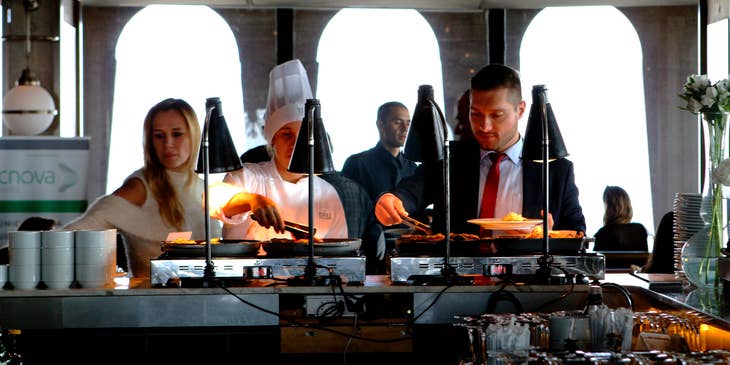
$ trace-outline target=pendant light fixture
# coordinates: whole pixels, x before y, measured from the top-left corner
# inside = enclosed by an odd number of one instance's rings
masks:
[[[5,124],[15,135],[34,135],[45,131],[51,124],[57,112],[53,98],[49,92],[40,86],[40,81],[30,69],[31,45],[31,12],[37,10],[40,4],[37,0],[24,0],[26,28],[25,36],[26,50],[26,67],[23,72],[15,87],[8,91],[3,101],[3,117]]]

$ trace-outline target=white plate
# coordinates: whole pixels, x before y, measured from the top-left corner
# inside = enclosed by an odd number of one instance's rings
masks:
[[[478,219],[471,219],[466,222],[476,224],[487,230],[524,230],[529,231],[534,227],[544,222],[540,219],[528,219],[524,221],[506,221],[499,218],[482,218]]]

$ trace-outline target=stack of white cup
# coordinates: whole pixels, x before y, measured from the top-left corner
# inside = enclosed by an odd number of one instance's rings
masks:
[[[115,273],[116,265],[116,229],[108,230],[81,230],[75,231],[75,273],[76,281],[84,288],[100,288],[112,284]]]
[[[74,280],[74,231],[42,231],[41,236],[42,280],[49,289],[68,289]]]
[[[35,231],[12,231],[8,233],[9,257],[9,280],[16,289],[35,289],[41,278],[41,232]]]
[[[2,264],[4,265],[0,265],[0,290],[3,290],[3,288],[6,284],[8,280],[8,265]]]

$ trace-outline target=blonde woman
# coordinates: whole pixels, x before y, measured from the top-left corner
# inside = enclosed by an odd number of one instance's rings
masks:
[[[191,106],[183,100],[170,98],[158,103],[149,110],[144,122],[144,166],[127,177],[122,186],[109,195],[98,198],[82,216],[66,225],[64,229],[107,229],[116,228],[124,237],[130,276],[147,278],[150,274],[150,260],[161,255],[160,244],[170,232],[191,231],[193,239],[205,239],[202,199],[203,183],[194,171],[201,133],[197,117]],[[270,201],[263,199],[251,199],[250,209],[254,209]],[[221,233],[220,224],[211,224],[212,237],[219,237]]]

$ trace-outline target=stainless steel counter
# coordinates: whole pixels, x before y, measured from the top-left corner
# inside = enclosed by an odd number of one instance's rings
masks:
[[[4,328],[43,329],[106,328],[226,327],[245,326],[278,326],[281,296],[333,295],[331,287],[303,287],[271,286],[272,282],[260,282],[255,285],[225,289],[217,288],[151,288],[148,282],[125,283],[121,281],[115,288],[97,289],[36,290],[0,290],[0,326]],[[491,295],[502,285],[445,286],[419,286],[391,285],[387,276],[368,276],[364,285],[342,287],[346,294],[398,294],[412,299],[412,317],[417,317],[415,324],[451,324],[455,314],[484,314]],[[638,310],[657,308],[695,309],[709,315],[722,327],[730,329],[730,314],[720,297],[702,293],[659,293],[648,290],[648,283],[627,274],[607,274],[605,281],[626,286],[632,294]],[[586,295],[586,285],[577,285],[571,289],[571,285],[511,285],[504,288],[515,296],[525,311],[538,311],[547,312],[581,307]],[[506,312],[513,309],[501,302],[496,309]],[[620,305],[622,299],[614,295],[613,299]],[[549,303],[567,292],[565,298]]]

